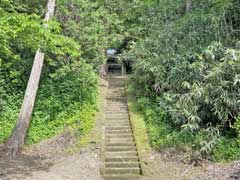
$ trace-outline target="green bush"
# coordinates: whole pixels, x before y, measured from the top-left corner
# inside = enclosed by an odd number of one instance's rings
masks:
[[[117,15],[104,6],[101,2],[86,0],[72,1],[61,0],[57,2],[55,17],[49,24],[47,29],[43,27],[43,18],[46,7],[46,0],[42,1],[4,0],[0,5],[0,113],[0,142],[5,141],[9,136],[16,122],[31,69],[36,50],[40,47],[45,54],[44,66],[42,72],[40,86],[30,128],[28,132],[27,139],[27,143],[36,143],[44,139],[49,138],[63,131],[65,127],[70,126],[74,127],[77,124],[82,124],[78,133],[85,133],[92,125],[93,121],[92,117],[96,109],[97,84],[97,74],[99,66],[104,62],[105,49],[110,45],[115,45],[123,38],[119,35],[122,21],[117,20]],[[110,26],[115,27],[109,32]]]
[[[66,66],[60,69],[51,75],[52,78],[47,81],[45,81],[41,84],[38,95],[36,104],[33,115],[32,122],[27,137],[27,143],[36,143],[40,141],[51,137],[63,131],[66,127],[70,126],[74,127],[78,125],[80,129],[79,133],[85,133],[92,126],[95,112],[96,110],[97,82],[97,76],[92,69],[92,67],[80,61],[70,66]],[[19,96],[9,96],[4,107],[3,113],[0,114],[0,142],[4,141],[10,134],[17,119],[21,102],[22,96],[18,95]]]
[[[214,149],[212,153],[213,155],[213,160],[216,161],[226,161],[239,160],[240,158],[240,150],[239,152],[240,146],[240,141],[239,139],[235,139],[224,137],[223,136],[220,140],[220,141]]]
[[[219,138],[224,136],[231,131],[231,127],[235,122],[239,114],[240,107],[239,102],[240,97],[239,94],[240,53],[237,42],[240,38],[239,30],[240,24],[236,18],[239,18],[238,10],[239,2],[234,0],[204,1],[192,1],[192,8],[190,12],[185,11],[186,1],[182,0],[178,1],[172,0],[161,0],[153,3],[145,12],[141,19],[142,35],[140,39],[134,40],[130,43],[128,49],[122,56],[132,64],[133,70],[132,79],[135,92],[138,97],[144,97],[144,102],[152,102],[151,108],[142,107],[145,113],[147,123],[151,122],[149,126],[149,132],[155,145],[160,147],[164,144],[185,144],[202,153],[202,155],[211,154],[213,150],[219,142]]]

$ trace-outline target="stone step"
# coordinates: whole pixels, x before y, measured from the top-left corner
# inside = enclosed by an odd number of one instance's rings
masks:
[[[127,117],[114,117],[116,118],[113,117],[109,118],[111,117],[107,117],[105,118],[106,122],[111,121],[128,121],[129,123],[129,118]]]
[[[113,111],[106,111],[105,114],[108,115],[112,115],[110,114],[116,115],[114,116],[121,114],[122,115],[126,114],[124,115],[128,115],[128,110],[117,110]]]
[[[127,130],[106,130],[105,133],[110,134],[116,134],[127,133],[131,133],[133,132],[129,129],[125,129]]]
[[[126,96],[125,98],[119,97],[120,98],[116,97],[112,98],[114,97],[111,98],[109,97],[105,99],[109,100],[113,100],[126,101],[127,100]]]
[[[109,138],[105,139],[106,143],[134,143],[134,141],[132,137],[130,138]]]
[[[136,147],[128,146],[106,146],[105,149],[106,152],[120,152],[125,151],[123,152],[132,151],[136,151]]]
[[[116,114],[110,113],[112,114],[107,114],[105,115],[106,119],[111,120],[111,119],[115,120],[122,119],[129,119],[129,115],[127,114]]]
[[[120,120],[128,120],[129,122],[129,116],[112,116],[106,115],[105,117],[107,121],[108,121],[115,120],[113,121]]]
[[[125,174],[123,175],[107,175],[103,176],[105,177],[105,180],[136,180],[140,178],[140,176],[139,175]]]
[[[106,106],[110,106],[106,108],[106,111],[110,111],[121,110],[128,110],[127,106],[120,106],[122,107],[110,105],[109,104]]]
[[[117,129],[118,130],[126,129],[124,130],[129,129],[131,129],[130,125],[122,125],[114,124],[116,125],[113,124],[111,125],[106,125],[106,128],[104,129],[108,130],[112,130],[110,129],[115,130]]]
[[[106,120],[128,120],[129,122],[129,116],[127,115],[122,115],[116,114],[118,115],[110,114],[106,114],[105,117]]]
[[[108,127],[112,127],[121,126],[129,126],[130,127],[130,123],[128,122],[123,122],[125,121],[121,122],[113,122],[115,123],[110,122],[106,122],[106,124],[104,124]],[[128,128],[130,129],[132,128]]]
[[[119,94],[121,93],[115,94],[111,93],[107,96],[107,100],[108,99],[121,98],[126,99],[126,95],[124,94]]]
[[[110,126],[112,125],[117,126],[115,125],[124,126],[129,126],[130,124],[131,123],[127,120],[116,120],[118,121],[113,120],[109,120],[105,122],[105,125],[108,126],[109,125]]]
[[[140,172],[140,168],[138,167],[136,168],[105,168],[105,173],[108,174],[134,174],[138,175],[142,172]]]
[[[135,143],[133,142],[118,142],[114,143],[105,143],[105,146],[135,146]]]
[[[130,118],[107,118],[106,117],[105,122],[114,122],[112,123],[117,122],[130,122],[129,119]]]
[[[128,113],[120,113],[116,112],[114,113],[106,113],[106,117],[114,117],[112,118],[117,117],[129,117]]]
[[[106,115],[111,115],[120,116],[118,115],[122,116],[126,116],[127,115],[128,117],[128,111],[123,112],[117,111],[113,111],[111,112],[106,112]]]
[[[124,113],[128,114],[128,109],[126,108],[109,108],[107,109],[106,109],[105,113],[116,113],[117,112]]]
[[[129,120],[129,116],[123,115],[125,116],[122,116],[118,115],[120,116],[110,115],[106,115],[105,118],[106,116],[106,120],[125,120],[123,119],[128,120]]]
[[[132,134],[107,134],[106,133],[105,138],[111,139],[112,138],[120,138],[118,139],[123,138],[132,138]]]
[[[106,121],[105,122],[109,123],[109,122],[113,123],[117,123],[117,122],[121,123],[122,122],[126,122],[130,123],[130,122],[128,118],[116,118],[118,119],[114,118],[107,118],[105,119]]]
[[[104,157],[105,168],[103,172],[105,172],[104,176],[106,180],[137,180],[140,176],[141,172],[138,154],[134,140],[131,124],[129,120],[129,115],[124,78],[120,76],[110,76],[107,98],[107,104],[105,112],[105,136],[104,153]]]
[[[106,126],[105,129],[108,130],[128,130],[132,128],[128,126],[127,126]]]
[[[110,156],[108,157],[122,157],[137,156],[138,155],[136,151],[128,151],[124,152],[106,152],[105,155],[106,157]]]
[[[122,118],[118,117],[120,118],[106,118],[105,121],[107,123],[111,122],[111,123],[115,124],[113,123],[119,123],[117,122],[121,123],[126,122],[130,123],[129,118],[124,117],[126,118],[120,117]]]
[[[135,168],[139,168],[140,166],[139,162],[108,162],[110,163],[105,163],[105,167],[108,168],[130,168],[134,167]]]
[[[127,107],[127,100],[120,101],[118,100],[107,100],[107,105],[110,105],[105,108],[113,107],[118,108]]]
[[[110,157],[105,157],[105,162],[139,162],[138,156],[129,156],[125,157],[121,156],[114,156]]]
[[[129,126],[130,128],[130,123],[128,122],[117,122],[111,123],[113,122],[106,122],[105,126],[106,125],[108,127],[122,126]]]

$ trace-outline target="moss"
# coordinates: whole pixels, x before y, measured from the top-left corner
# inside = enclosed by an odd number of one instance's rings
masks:
[[[133,131],[135,140],[136,143],[142,169],[142,173],[145,175],[147,171],[145,166],[144,165],[143,161],[148,155],[151,149],[147,132],[146,124],[144,120],[144,116],[140,108],[137,104],[135,96],[132,94],[130,90],[129,91],[130,86],[128,86],[127,93],[128,101],[129,115],[132,126]]]

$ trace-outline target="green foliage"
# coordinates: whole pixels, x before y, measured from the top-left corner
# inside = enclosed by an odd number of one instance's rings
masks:
[[[0,7],[9,12],[16,12],[23,13],[34,14],[43,15],[45,11],[45,7],[47,3],[47,0],[40,0],[42,1],[36,0],[27,1],[25,0],[1,0]]]
[[[192,9],[189,13],[185,11],[186,0],[161,0],[150,5],[144,12],[141,17],[141,39],[135,40],[130,43],[127,51],[122,56],[132,64],[133,68],[133,72],[132,79],[134,83],[134,88],[138,97],[143,97],[152,104],[147,110],[145,106],[142,107],[146,115],[146,122],[150,122],[149,131],[153,145],[159,147],[170,144],[184,144],[190,146],[193,150],[200,151],[203,155],[210,154],[219,142],[219,137],[225,135],[228,131],[232,131],[232,126],[239,115],[240,103],[238,78],[240,71],[240,53],[238,47],[240,23],[238,19],[239,15],[238,11],[239,2],[234,0],[200,1],[192,1]],[[140,34],[137,30],[133,34]],[[165,114],[164,119],[162,114]]]
[[[86,54],[87,50],[83,50],[82,45],[78,44],[84,39],[77,39],[78,35],[87,31],[88,27],[83,24],[84,28],[79,32],[77,28],[67,29],[61,25],[66,22],[61,20],[59,16],[54,21],[49,22],[47,30],[42,25],[42,19],[39,15],[43,13],[42,8],[36,8],[42,6],[45,8],[45,1],[38,2],[34,4],[34,1],[21,3],[23,1],[11,1],[5,0],[0,7],[0,86],[0,142],[6,141],[11,132],[17,119],[23,96],[32,65],[36,50],[40,47],[45,54],[45,63],[42,74],[40,86],[31,124],[27,138],[28,143],[36,143],[40,141],[51,137],[61,132],[68,126],[79,129],[79,133],[85,133],[90,129],[93,124],[93,116],[96,110],[97,81],[96,66],[97,62],[89,63],[91,58],[90,54]],[[90,17],[95,20],[88,35],[89,39],[84,40],[94,44],[99,40],[94,38],[101,29],[93,32],[94,28],[100,22],[101,18],[99,14],[94,14]],[[85,9],[82,15],[88,22],[87,9],[95,8],[93,1],[91,4],[84,4]],[[63,14],[65,18],[71,19],[74,14]],[[63,10],[66,4],[61,4],[58,10]],[[78,20],[73,18],[71,22],[77,25]],[[102,58],[100,54],[96,54],[95,59]]]
[[[216,161],[230,161],[238,159],[240,159],[240,153],[239,149],[240,147],[240,143],[239,139],[235,139],[223,137],[223,138],[220,139],[220,141],[216,147],[213,151],[213,160]]]
[[[92,64],[96,69],[105,62],[105,49],[111,46],[115,46],[119,44],[123,38],[122,33],[123,29],[123,25],[121,20],[119,20],[117,14],[108,10],[100,1],[82,0],[62,0],[58,1],[56,17],[60,22],[63,30],[63,35],[73,37],[80,45],[81,54],[83,58],[87,60],[87,62]]]

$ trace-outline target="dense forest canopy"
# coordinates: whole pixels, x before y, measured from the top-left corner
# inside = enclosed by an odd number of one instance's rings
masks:
[[[135,93],[145,115],[148,130],[152,145],[157,148],[176,146],[190,147],[194,151],[200,152],[201,155],[213,155],[215,160],[224,159],[235,159],[240,157],[239,149],[240,120],[239,116],[240,104],[240,74],[240,2],[236,0],[123,0],[58,0],[54,21],[50,21],[48,29],[43,28],[43,19],[47,1],[1,0],[0,6],[0,142],[5,141],[10,134],[17,118],[36,50],[40,47],[42,51],[46,53],[46,57],[32,123],[27,138],[28,143],[35,143],[61,132],[66,125],[75,126],[79,120],[85,122],[81,129],[88,129],[91,125],[93,115],[96,110],[96,104],[98,73],[99,67],[106,61],[105,49],[109,47],[122,48],[121,60],[132,65],[131,84],[131,90]],[[78,114],[83,114],[79,118]]]

